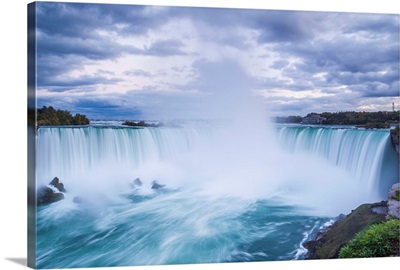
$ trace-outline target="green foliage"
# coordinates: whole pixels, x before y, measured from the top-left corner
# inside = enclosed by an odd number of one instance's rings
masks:
[[[400,201],[400,190],[396,190],[395,194],[396,195],[392,196],[392,199],[399,201]]]
[[[37,125],[40,126],[66,125],[86,125],[90,123],[89,119],[85,115],[79,114],[72,116],[70,112],[66,110],[56,110],[51,106],[48,107],[44,106],[40,109],[37,109]]]
[[[122,125],[133,126],[145,126],[145,122],[144,121],[136,122],[126,120]]]
[[[160,125],[158,124],[152,124],[146,123],[146,122],[142,120],[143,121],[135,122],[126,120],[122,125],[132,126],[137,127],[157,127]]]
[[[74,116],[73,120],[73,124],[76,125],[86,125],[90,123],[89,119],[86,118],[86,116],[78,113]]]
[[[348,111],[346,112],[338,112],[334,113],[330,112],[324,112],[318,115],[325,118],[327,119],[321,123],[323,124],[332,125],[356,125],[361,127],[370,128],[390,128],[390,124],[399,123],[400,111],[394,111],[362,112]],[[302,117],[298,116],[288,116],[286,117],[276,117],[275,120],[276,123],[302,123]],[[318,114],[313,112],[306,115],[309,117],[313,114]]]
[[[357,234],[348,244],[341,248],[339,254],[339,258],[357,258],[378,257],[399,256],[400,228],[400,220],[394,219],[385,222],[372,225]]]
[[[276,117],[275,120],[276,123],[301,123],[302,119],[302,117],[300,116],[289,116],[285,117]]]
[[[390,128],[390,124],[386,122],[384,123],[375,122],[373,123],[369,123],[361,125],[356,125],[356,127],[358,127],[370,129],[376,128],[381,129],[386,129]]]
[[[357,112],[351,111],[349,112],[342,112],[332,113],[328,112],[320,113],[321,117],[325,117],[327,119],[322,123],[325,124],[352,125],[369,125],[386,124],[385,128],[390,126],[390,123],[399,123],[399,111],[393,111],[395,112],[390,111],[366,112]]]

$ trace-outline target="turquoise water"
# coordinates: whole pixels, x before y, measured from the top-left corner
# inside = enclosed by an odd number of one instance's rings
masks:
[[[133,193],[123,195],[123,201],[115,202],[102,202],[102,207],[95,205],[78,206],[67,199],[57,204],[38,208],[38,249],[37,256],[38,268],[89,267],[143,265],[207,263],[280,260],[303,259],[305,251],[300,244],[312,237],[330,218],[301,215],[301,209],[283,205],[270,201],[245,201],[232,198],[211,198],[191,192],[178,190],[144,195]]]
[[[291,260],[303,259],[308,251],[301,246],[341,213],[347,214],[361,203],[385,200],[385,188],[398,179],[398,158],[390,144],[389,132],[338,128],[308,127],[279,127],[272,130],[230,129],[196,126],[139,129],[100,125],[85,127],[43,127],[38,129],[37,146],[37,184],[47,184],[56,175],[67,189],[64,200],[37,208],[37,268],[58,268],[180,264]],[[166,186],[158,190],[150,189],[154,180]],[[131,182],[139,176],[144,185],[132,187]],[[78,195],[81,199],[80,204],[73,201]]]

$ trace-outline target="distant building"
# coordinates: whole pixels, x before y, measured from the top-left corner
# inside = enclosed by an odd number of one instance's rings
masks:
[[[317,114],[312,114],[310,115],[302,118],[302,124],[322,124],[322,122],[326,120],[326,118],[321,116]]]

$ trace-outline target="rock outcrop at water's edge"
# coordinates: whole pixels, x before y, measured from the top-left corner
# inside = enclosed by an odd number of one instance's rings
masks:
[[[61,200],[65,198],[63,192],[66,192],[63,183],[59,182],[59,181],[58,177],[55,177],[49,184],[48,186],[42,185],[38,187],[37,192],[37,206],[53,203]]]
[[[356,234],[362,231],[371,225],[381,223],[393,219],[400,219],[400,183],[396,183],[389,189],[388,196],[388,201],[383,201],[378,203],[368,204],[364,204],[358,207],[343,219],[336,221],[333,225],[318,233],[315,239],[304,243],[303,245],[308,251],[307,259],[327,259],[338,258],[340,249],[356,236]]]
[[[52,186],[53,186],[59,190],[61,192],[66,192],[65,187],[64,189],[64,184],[60,182],[59,183],[59,179],[60,178],[56,177],[48,184]]]
[[[131,188],[135,188],[139,187],[143,185],[143,182],[139,179],[141,178],[137,178],[130,183]]]
[[[398,155],[399,153],[399,143],[400,137],[399,139],[400,133],[400,129],[398,124],[395,128],[390,130],[391,140],[392,143],[397,153]]]
[[[379,223],[386,220],[385,219],[386,214],[381,209],[387,207],[387,202],[383,201],[383,202],[371,204],[363,204],[354,210],[343,219],[336,221],[333,225],[317,235],[316,239],[311,241],[306,242],[302,245],[308,250],[308,255],[305,259],[327,259],[338,258],[339,250],[346,244],[355,237],[357,233],[363,230],[370,225]],[[373,209],[379,209],[381,210],[376,211]]]
[[[156,190],[160,189],[165,187],[166,186],[158,183],[157,182],[155,179],[152,183],[151,189]]]

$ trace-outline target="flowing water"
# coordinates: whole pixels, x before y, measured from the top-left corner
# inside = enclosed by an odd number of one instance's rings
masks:
[[[56,175],[67,189],[64,200],[37,208],[37,268],[55,268],[210,263],[286,260],[303,259],[307,251],[301,246],[341,213],[347,213],[362,203],[384,200],[389,186],[398,180],[398,158],[391,144],[388,130],[380,131],[338,127],[277,126],[272,128],[247,128],[240,125],[225,126],[221,125],[189,124],[172,127],[131,128],[113,124],[103,123],[86,127],[40,127],[37,136],[37,185],[47,185]],[[150,189],[154,180],[166,186],[160,189]],[[132,185],[134,178],[141,178],[142,186]]]

